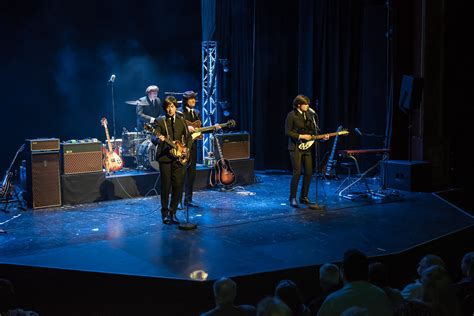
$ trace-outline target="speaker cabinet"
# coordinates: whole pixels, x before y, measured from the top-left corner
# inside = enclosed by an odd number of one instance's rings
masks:
[[[28,152],[26,159],[27,163],[26,167],[27,175],[27,184],[26,199],[29,207],[35,209],[61,206],[60,172],[60,165],[59,152],[46,152]]]
[[[250,159],[250,141],[249,134],[245,132],[239,133],[230,133],[220,134],[216,136],[215,141],[219,141],[220,146],[222,150],[222,154],[224,158],[229,160],[246,159]],[[214,142],[214,153],[217,159],[221,158],[216,144]]]
[[[423,161],[395,160],[388,160],[384,162],[384,172],[385,186],[389,188],[410,191],[425,192],[431,190],[431,166],[429,162]]]
[[[90,142],[88,143],[61,143],[62,166],[63,174],[76,174],[89,173],[102,172],[102,144],[99,142]]]

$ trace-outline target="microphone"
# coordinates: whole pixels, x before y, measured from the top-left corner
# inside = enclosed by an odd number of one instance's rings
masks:
[[[109,83],[114,83],[116,77],[115,74],[112,74],[108,82]]]
[[[317,112],[315,110],[310,107],[308,107],[308,109],[311,113],[315,114]]]
[[[361,131],[356,127],[355,129],[354,129],[356,133],[358,133],[361,137],[363,135]]]

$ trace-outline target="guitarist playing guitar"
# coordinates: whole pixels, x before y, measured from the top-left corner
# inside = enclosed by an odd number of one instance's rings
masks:
[[[103,165],[108,173],[115,172],[123,168],[123,162],[119,154],[119,148],[117,147],[113,150],[112,146],[108,129],[107,119],[104,117],[101,121],[102,126],[104,127],[107,140],[107,149],[103,148],[104,157],[103,160]]]

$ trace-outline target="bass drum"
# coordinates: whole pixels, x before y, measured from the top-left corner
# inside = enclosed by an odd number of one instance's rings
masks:
[[[138,167],[143,169],[159,171],[159,164],[156,158],[156,150],[157,146],[156,146],[149,140],[144,140],[138,148],[137,156],[136,158]]]

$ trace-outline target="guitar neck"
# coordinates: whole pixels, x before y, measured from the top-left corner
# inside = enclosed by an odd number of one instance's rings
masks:
[[[327,136],[331,137],[336,136],[337,136],[341,133],[339,132],[333,132],[331,133],[322,134],[318,135],[314,135],[310,138],[312,138],[312,140],[317,140],[325,138]]]
[[[109,132],[108,133],[108,129],[105,125],[104,127],[106,135],[107,141],[109,152],[112,152],[113,151],[112,146],[110,139]]]
[[[220,159],[224,159],[222,151],[220,145],[219,139],[217,137],[215,138],[219,153],[219,155]]]

